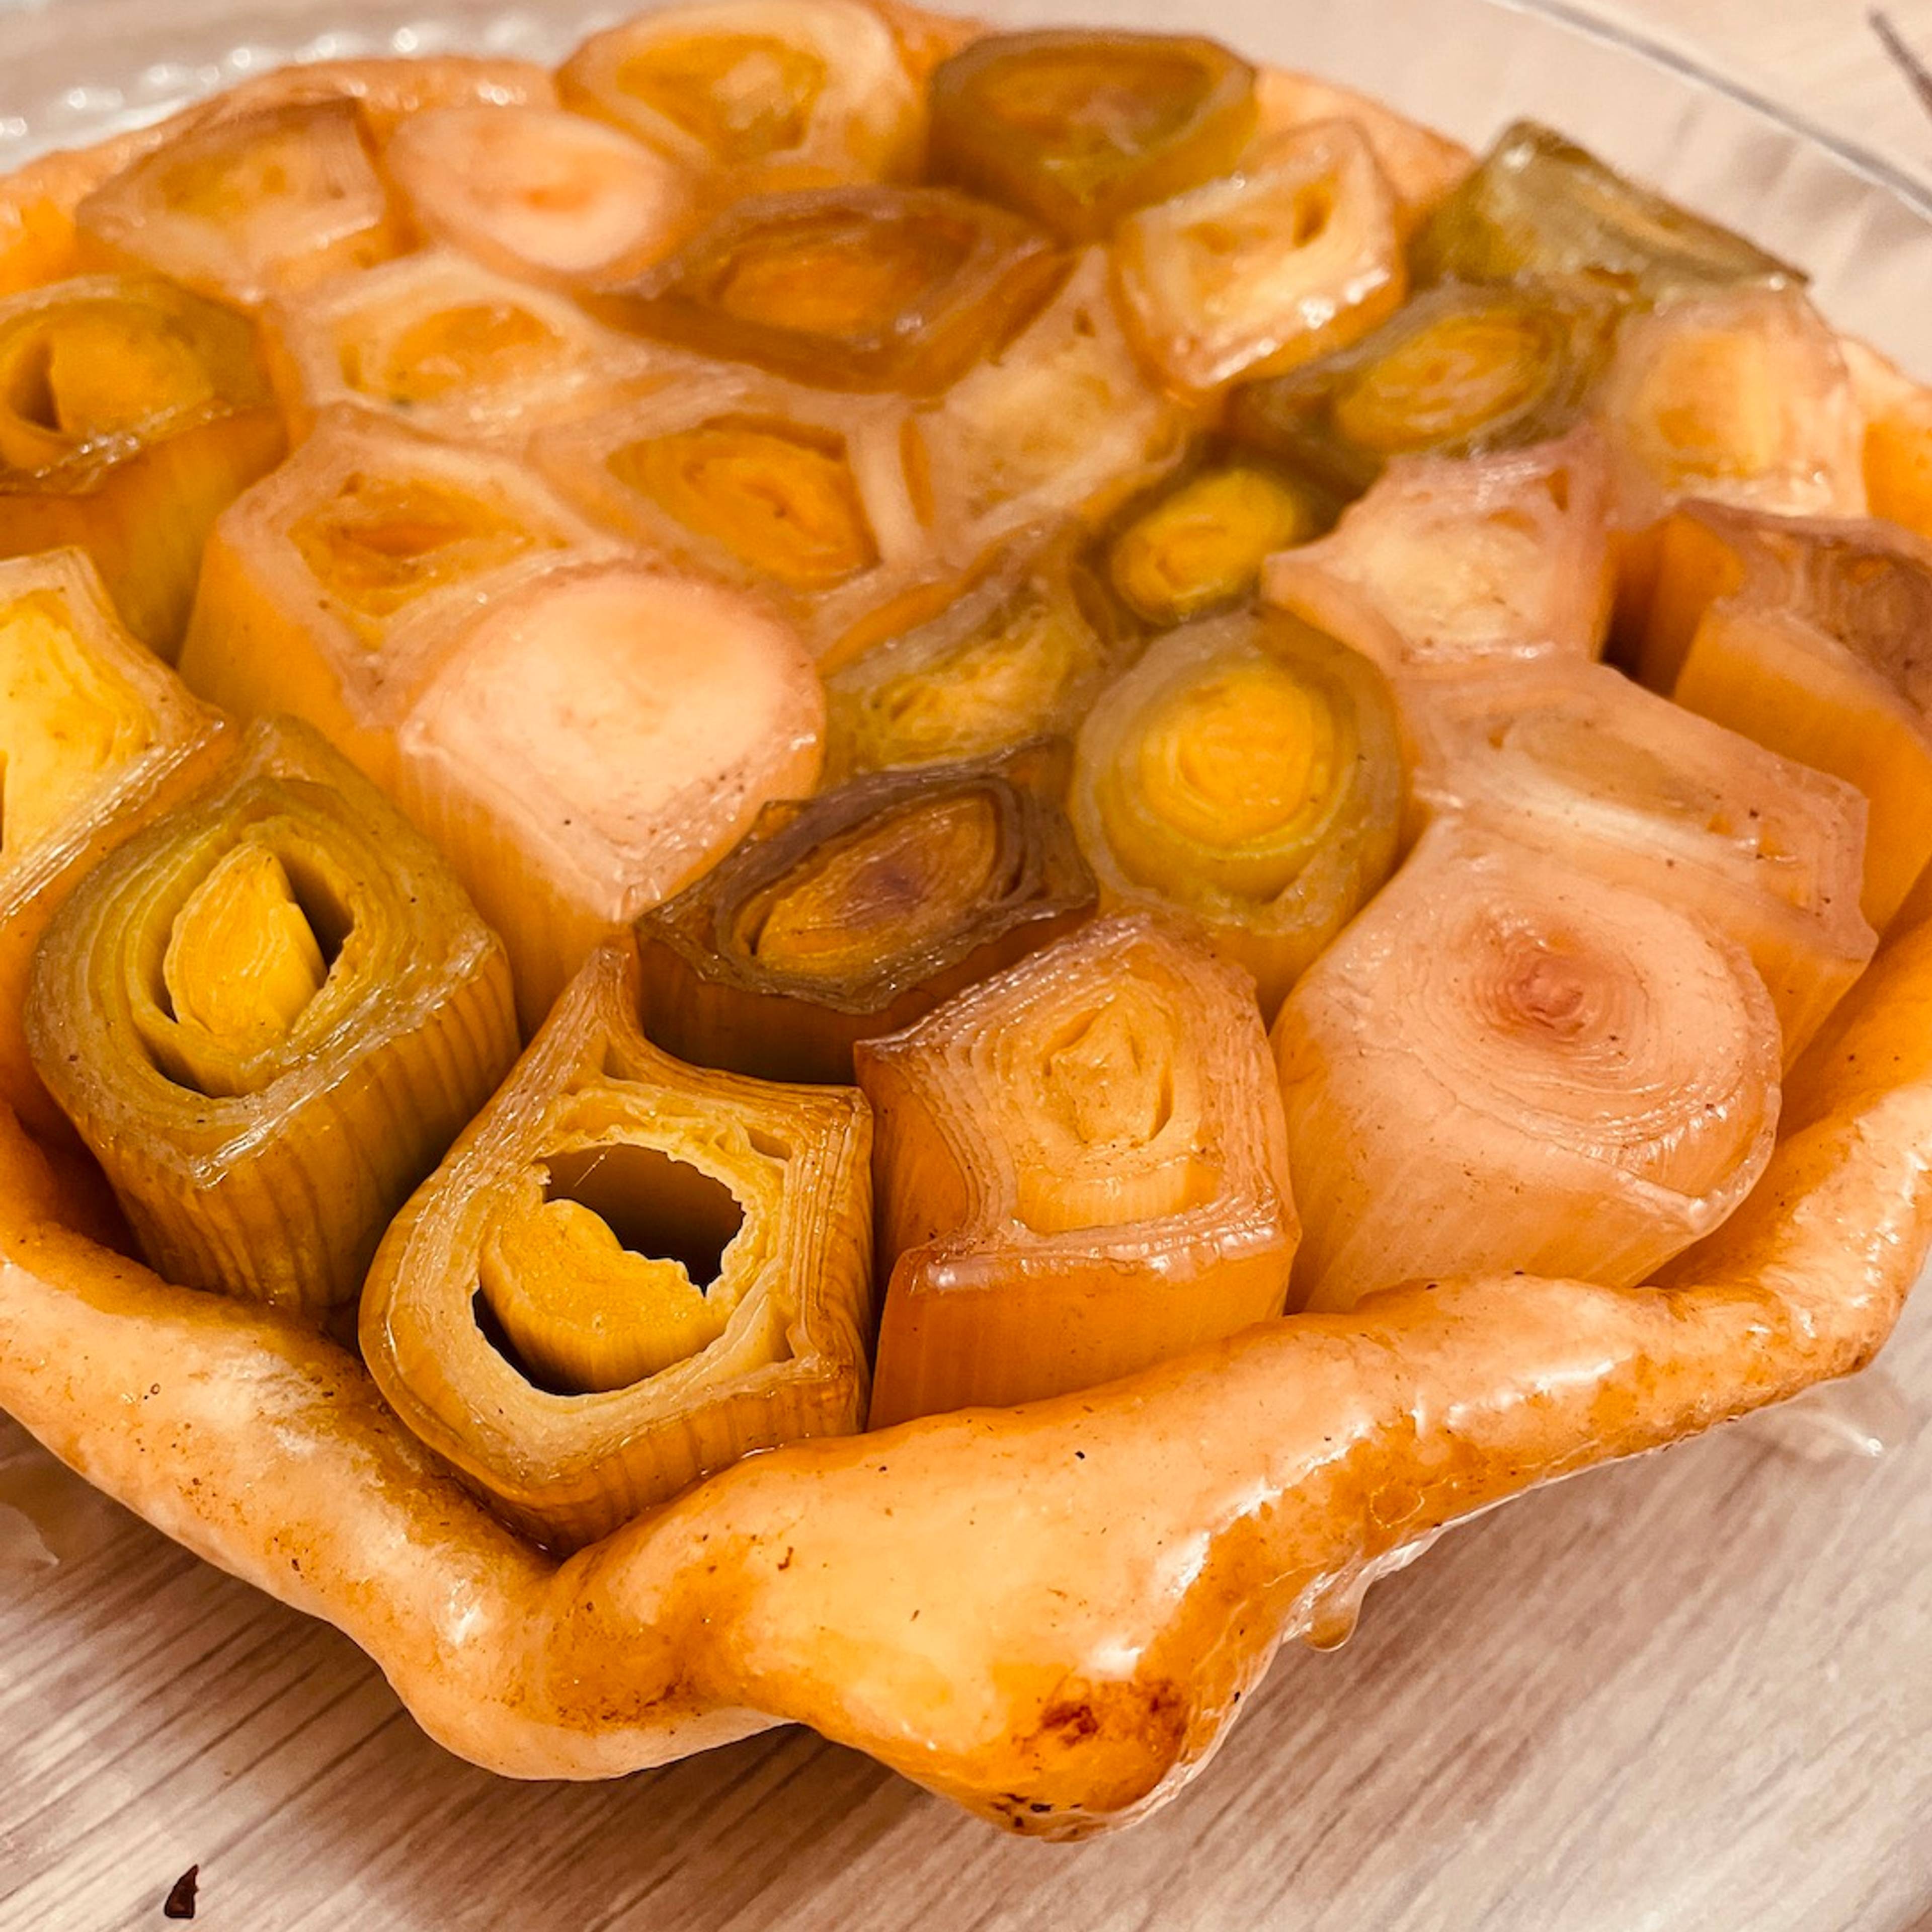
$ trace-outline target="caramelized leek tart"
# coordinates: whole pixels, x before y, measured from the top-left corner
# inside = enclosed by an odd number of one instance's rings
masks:
[[[532,1778],[608,1776],[795,1719],[1022,1832],[1070,1837],[1146,1812],[1203,1763],[1274,1649],[1454,1521],[1547,1478],[1656,1447],[1860,1366],[1883,1341],[1932,1236],[1932,392],[1831,330],[1794,269],[1526,123],[1480,160],[1368,100],[1183,33],[988,32],[888,0],[684,0],[597,32],[562,64],[388,60],[294,69],[0,184],[0,1401],[56,1453],[202,1552],[352,1633],[436,1738],[484,1766]]]

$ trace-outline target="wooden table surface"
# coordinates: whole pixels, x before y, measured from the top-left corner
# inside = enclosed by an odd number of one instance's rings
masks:
[[[1338,1655],[1286,1652],[1219,1760],[1175,1804],[1130,1834],[1072,1849],[1008,1841],[854,1754],[787,1731],[608,1786],[518,1786],[462,1766],[425,1740],[352,1645],[197,1563],[50,1463],[13,1425],[0,1420],[0,1925],[10,1932],[92,1932],[158,1924],[169,1885],[198,1862],[202,1925],[259,1932],[748,1932],[748,1928],[1176,1928],[1360,1932],[1906,1932],[1932,1927],[1932,1291],[1921,1295],[1878,1370],[1798,1416],[1760,1419],[1646,1462],[1581,1478],[1471,1524],[1372,1595],[1356,1641]],[[1932,183],[1932,123],[1879,52],[1857,0],[1591,0],[1588,9],[1699,60]],[[1932,55],[1932,0],[1899,0],[1894,23]]]

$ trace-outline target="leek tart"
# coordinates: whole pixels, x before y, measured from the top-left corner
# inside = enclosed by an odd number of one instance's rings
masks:
[[[1795,1058],[1868,963],[1877,939],[1859,910],[1867,818],[1864,797],[1851,785],[1655,696],[1607,666],[1562,661],[1438,688],[1415,716],[1418,748],[1412,794],[1420,817],[1453,817],[1490,829],[1584,873],[1627,885],[1702,917],[1743,946],[1763,980],[1781,1024],[1786,1064]]]
[[[106,854],[203,780],[227,747],[217,720],[118,621],[94,568],[82,554],[69,550],[0,562],[0,1099],[40,1135],[64,1133],[67,1124],[34,1073],[20,1018],[34,950],[56,909]]]
[[[1059,803],[1067,774],[1064,746],[1035,744],[990,760],[864,776],[808,802],[768,805],[742,843],[698,882],[638,922],[646,1028],[655,1041],[685,1058],[776,1079],[849,1081],[854,1042],[908,1024],[958,990],[1053,939],[1091,912],[1095,888]]]
[[[188,616],[202,543],[216,515],[284,453],[284,435],[248,322],[156,278],[92,276],[33,289],[0,302],[0,555],[21,556],[71,546],[88,553],[126,624],[144,644],[171,659]]]
[[[1198,923],[1220,952],[1255,975],[1264,1010],[1271,1015],[1299,975],[1383,882],[1394,861],[1400,828],[1404,772],[1393,698],[1383,675],[1366,658],[1286,614],[1263,611],[1208,620],[1166,634],[1100,698],[1080,733],[1068,812],[1108,908],[1162,908]]]
[[[1306,976],[1283,1006],[1274,1032],[1304,1235],[1295,1268],[1297,1297],[1310,1309],[1348,1309],[1370,1292],[1414,1279],[1506,1270],[1629,1287],[1720,1223],[1744,1201],[1770,1157],[1780,1104],[1780,1033],[1768,995],[1742,947],[1678,908],[1474,826],[1446,821],[1426,834],[1393,883]]]
[[[37,957],[24,1019],[36,1069],[106,1173],[150,1262],[170,1278],[320,1318],[354,1301],[383,1227],[508,1069],[518,1047],[506,956],[436,855],[373,788],[306,728],[284,720],[255,725],[214,787],[154,821],[91,872],[57,914]]]
[[[627,946],[594,953],[506,1085],[391,1226],[369,1276],[360,1322],[363,1354],[384,1396],[410,1429],[529,1534],[564,1548],[595,1541],[643,1509],[745,1454],[802,1436],[856,1431],[866,1413],[872,1306],[870,1113],[850,1089],[786,1087],[680,1066],[639,1031],[636,962]]]

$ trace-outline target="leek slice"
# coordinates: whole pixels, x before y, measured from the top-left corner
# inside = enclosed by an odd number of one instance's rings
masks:
[[[1382,883],[1395,861],[1404,779],[1393,700],[1382,676],[1368,660],[1286,614],[1266,613],[1208,620],[1164,636],[1099,699],[1080,734],[1068,811],[1107,906],[1164,908],[1198,922],[1217,951],[1255,974],[1264,1010],[1271,1014],[1298,976]]]
[[[1412,1279],[1509,1271],[1628,1287],[1724,1220],[1753,1186],[1771,1154],[1780,1094],[1778,1023],[1762,982],[1742,949],[1683,911],[1476,828],[1444,822],[1426,834],[1399,875],[1294,989],[1274,1027],[1292,1169],[1305,1224],[1295,1289],[1310,1308],[1346,1309],[1372,1291]]]
[[[869,771],[937,764],[997,754],[1037,736],[1071,735],[1102,686],[1124,661],[1129,640],[1096,615],[1078,586],[1079,561],[1065,541],[1042,546],[1022,538],[992,558],[978,580],[936,616],[879,644],[828,675],[828,776],[838,781]]]
[[[220,782],[128,840],[90,874],[55,917],[36,962],[24,1020],[36,1068],[104,1170],[148,1259],[166,1277],[323,1318],[353,1302],[385,1225],[514,1060],[516,1036],[506,956],[436,855],[373,788],[304,726],[280,720],[254,727]]]
[[[1865,346],[1848,338],[1840,342],[1865,425],[1862,462],[1869,514],[1901,526],[1924,539],[1932,542],[1932,389],[1913,382]]]
[[[1476,458],[1397,458],[1326,538],[1272,557],[1262,574],[1265,597],[1364,652],[1400,685],[1538,660],[1593,658],[1604,646],[1615,581],[1608,532],[1609,481],[1601,440],[1586,430],[1558,442]]]
[[[1638,660],[1644,680],[1689,710],[1725,724],[1787,758],[1846,780],[1864,794],[1870,806],[1862,900],[1865,917],[1883,932],[1932,857],[1932,676],[1928,676],[1924,641],[1932,632],[1932,545],[1881,523],[1792,520],[1696,504],[1681,510],[1664,525],[1657,545],[1658,577]]]
[[[854,0],[714,0],[651,10],[587,40],[558,71],[559,90],[566,106],[607,121],[698,173],[740,193],[812,188],[842,182],[909,176],[917,169],[923,119],[919,95],[892,28],[876,10]]]
[[[104,184],[81,202],[76,218],[83,242],[110,266],[158,273],[202,295],[252,308],[337,274],[374,266],[405,250],[411,238],[376,168],[373,137],[356,102],[340,98],[221,118],[179,134]]]
[[[1743,284],[1778,288],[1802,286],[1804,274],[1736,235],[1623,177],[1565,137],[1525,120],[1508,128],[1484,160],[1436,211],[1412,244],[1418,277],[1508,282],[1526,275],[1583,279],[1645,304],[1662,304]]]
[[[92,276],[0,301],[0,556],[22,556],[73,545],[89,554],[128,627],[153,650],[172,658],[188,614],[204,538],[220,509],[281,455],[284,435],[245,320],[157,280]]]
[[[932,77],[930,164],[935,175],[1030,214],[1074,242],[1100,241],[1132,209],[1162,201],[1227,172],[1239,159],[1255,124],[1254,70],[1218,43],[1193,37],[1053,31],[978,38],[940,66]]]
[[[228,508],[209,538],[180,668],[189,685],[212,702],[246,716],[280,712],[301,716],[386,790],[395,782],[394,730],[458,628],[513,586],[560,563],[615,560],[623,548],[576,514],[532,471],[508,458],[414,437],[364,412],[331,410],[291,458]]]
[[[1868,962],[1877,940],[1859,910],[1867,812],[1864,798],[1850,784],[1778,754],[1649,692],[1605,666],[1568,661],[1438,688],[1414,718],[1418,742],[1413,798],[1424,817],[1459,816],[1587,873],[1636,889],[1704,918],[1744,947],[1765,982],[1782,1028],[1787,1066]]]
[[[456,638],[398,730],[398,796],[444,853],[510,950],[525,1028],[532,1030],[593,946],[713,865],[746,832],[768,800],[809,795],[821,767],[825,698],[808,653],[795,632],[760,606],[722,586],[628,565],[567,568],[512,591]]]
[[[1291,131],[1247,161],[1241,172],[1140,212],[1121,225],[1114,254],[1130,324],[1144,352],[1166,377],[1184,392],[1210,392],[1236,380],[1276,375],[1344,347],[1386,320],[1402,303],[1408,280],[1395,229],[1394,200],[1362,132],[1345,120]]]
[[[538,428],[585,416],[648,382],[662,362],[642,346],[602,328],[565,297],[501,276],[449,252],[429,250],[338,279],[276,313],[280,338],[278,384],[297,436],[308,434],[320,412],[332,404],[351,404],[444,440],[517,449]]]
[[[1426,454],[1466,458],[1557,438],[1577,422],[1609,352],[1616,311],[1607,300],[1591,292],[1528,283],[1509,289],[1450,284],[1423,292],[1354,346],[1294,372],[1237,391],[1228,419],[1236,439],[1275,454],[1346,494],[1360,494],[1393,458]]]
[[[645,914],[636,926],[651,1036],[681,1057],[769,1078],[848,1081],[854,1042],[908,1024],[956,991],[1051,940],[1091,912],[1095,888],[1058,802],[1066,778],[1064,748],[1035,745],[992,760],[866,776],[807,802],[768,805],[742,844],[680,896]]]
[[[646,1042],[638,1028],[635,962],[626,946],[594,953],[504,1088],[393,1224],[371,1270],[361,1314],[363,1354],[383,1395],[406,1425],[524,1530],[559,1547],[584,1544],[738,1456],[802,1436],[856,1432],[865,1415],[872,1310],[869,1110],[850,1090],[781,1087],[681,1066]]]
[[[880,1258],[891,1267],[879,1342],[870,1426],[970,1406],[1013,1404],[1102,1383],[1281,1312],[1298,1234],[1274,1072],[1247,978],[1162,922],[1143,916],[1096,922],[951,1001],[908,1031],[860,1046],[859,1077],[876,1111]]]
[[[88,869],[146,823],[204,779],[224,748],[217,719],[195,703],[176,677],[122,628],[92,564],[78,552],[0,562],[0,1098],[40,1135],[65,1132],[65,1122],[34,1073],[20,1019],[33,952],[56,911]]]

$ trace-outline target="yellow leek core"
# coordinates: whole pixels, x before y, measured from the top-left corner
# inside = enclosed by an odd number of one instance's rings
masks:
[[[436,402],[463,389],[502,387],[540,370],[561,352],[565,345],[556,331],[526,308],[508,302],[464,303],[441,309],[416,321],[386,344],[380,371],[366,371],[352,350],[344,358],[344,377],[351,387],[381,395],[403,406]]]
[[[89,794],[140,754],[152,740],[155,721],[133,691],[103,675],[83,650],[63,602],[54,596],[34,593],[0,608],[0,862],[12,862],[60,829]]]
[[[1263,562],[1274,552],[1306,542],[1316,533],[1316,512],[1306,496],[1263,470],[1238,466],[1202,472],[1144,512],[1114,541],[1108,558],[1109,576],[1115,590],[1132,610],[1150,622],[1173,626],[1248,593],[1257,582]]]
[[[790,424],[726,418],[629,446],[609,458],[610,471],[698,535],[722,544],[742,562],[802,591],[826,590],[874,566],[879,554],[842,437],[813,435]]]
[[[519,1356],[548,1384],[572,1394],[624,1388],[697,1354],[723,1334],[745,1284],[742,1273],[724,1268],[724,1254],[743,1222],[743,1210],[720,1180],[656,1148],[621,1142],[550,1160],[550,1197],[532,1213],[500,1217],[488,1233],[478,1256],[478,1282],[486,1300]]]
[[[692,136],[722,162],[747,165],[802,145],[827,76],[824,62],[806,49],[772,35],[725,33],[696,36],[654,44],[621,62],[616,76],[617,89]]]
[[[902,219],[876,221],[858,246],[848,224],[834,220],[813,227],[802,222],[772,224],[768,232],[754,233],[736,250],[712,298],[718,310],[740,321],[836,338],[896,328],[921,299],[958,272],[972,245],[969,238],[938,223]]]
[[[1334,401],[1334,422],[1339,434],[1361,448],[1385,455],[1458,440],[1527,407],[1550,381],[1550,364],[1564,350],[1561,332],[1550,317],[1527,307],[1501,304],[1447,310],[1430,326],[1405,335],[1385,354],[1364,366]]]
[[[1124,866],[1150,883],[1162,883],[1181,867],[1222,890],[1262,900],[1274,897],[1293,882],[1334,814],[1355,752],[1349,733],[1323,692],[1275,660],[1262,658],[1228,662],[1208,676],[1169,688],[1142,718],[1132,766],[1135,784],[1106,786],[1101,805],[1108,836]]]
[[[998,893],[1004,842],[993,800],[976,790],[944,797],[931,806],[914,805],[884,818],[857,840],[832,845],[809,866],[785,880],[783,896],[753,910],[750,954],[769,972],[836,982],[875,963],[886,946],[907,953],[934,945],[969,919],[974,909]]]
[[[246,841],[230,848],[191,894],[172,923],[163,962],[163,983],[178,1030],[175,1040],[190,1083],[204,1093],[220,1094],[229,1083],[218,1066],[262,1052],[282,1041],[325,983],[328,971],[319,944],[280,859],[264,845]],[[218,1050],[215,1055],[199,1051],[204,1042]]]

